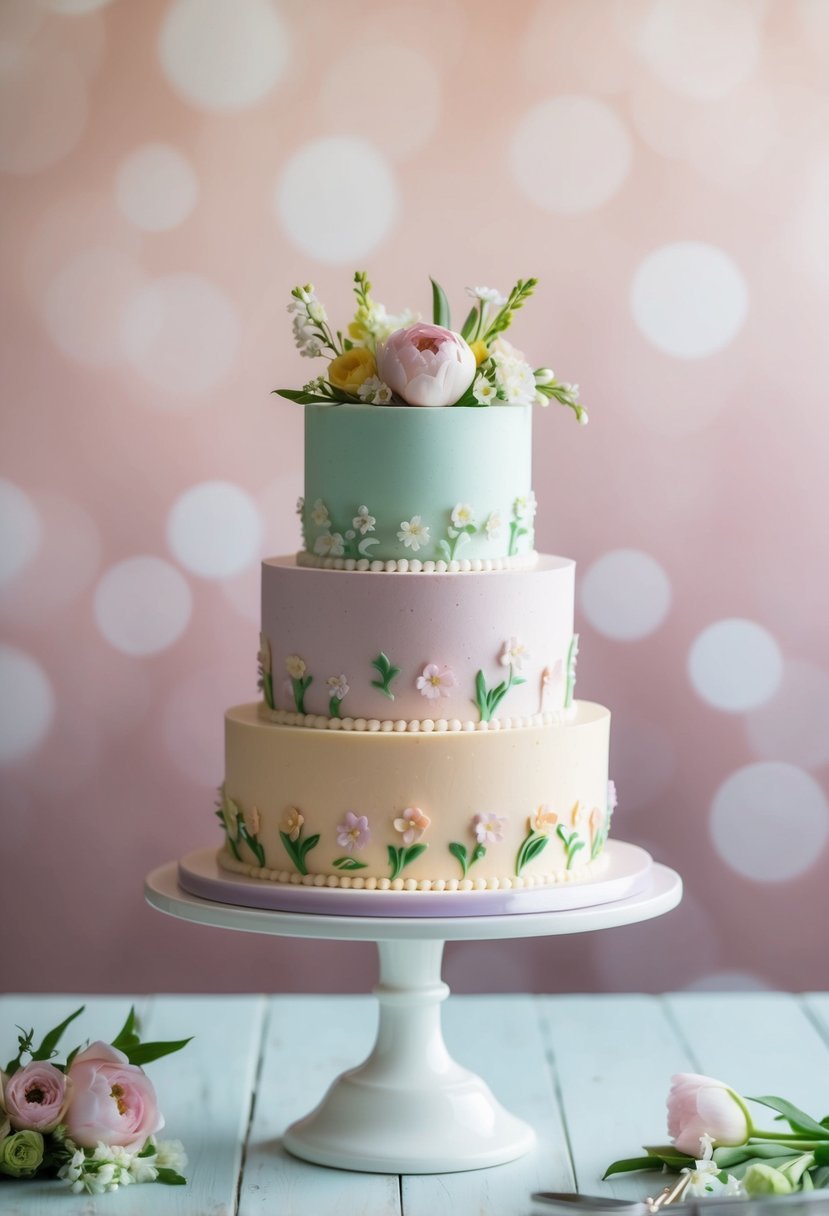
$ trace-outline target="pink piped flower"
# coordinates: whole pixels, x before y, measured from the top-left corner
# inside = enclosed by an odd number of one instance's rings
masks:
[[[53,1130],[63,1119],[70,1096],[71,1088],[63,1072],[50,1063],[42,1061],[31,1061],[22,1067],[6,1082],[3,1098],[11,1127],[17,1130],[47,1133]]]
[[[420,808],[412,807],[404,810],[401,817],[395,818],[394,823],[395,830],[402,834],[404,843],[408,846],[421,838],[430,825],[431,821]]]
[[[68,1135],[78,1146],[93,1148],[99,1143],[124,1147],[132,1151],[138,1151],[148,1138],[164,1127],[164,1120],[158,1109],[154,1087],[141,1068],[130,1064],[124,1053],[99,1040],[75,1057],[68,1071],[68,1079],[72,1086],[72,1094],[65,1120]]]
[[[474,816],[472,824],[476,839],[479,844],[494,844],[503,840],[506,818],[499,815],[478,813]]]
[[[397,396],[410,405],[432,407],[453,405],[463,396],[472,383],[477,369],[475,356],[468,344],[459,334],[440,326],[420,322],[392,333],[386,341],[377,347],[376,358],[380,378]]]
[[[436,664],[427,664],[424,668],[422,674],[416,678],[416,687],[424,697],[430,700],[448,697],[451,689],[456,686],[457,680],[452,670],[447,666],[440,666]]]
[[[359,850],[369,843],[370,835],[367,816],[359,816],[351,811],[347,811],[343,820],[336,828],[338,846],[350,852],[355,849]]]

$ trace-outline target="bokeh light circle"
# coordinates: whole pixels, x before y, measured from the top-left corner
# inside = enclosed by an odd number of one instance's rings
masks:
[[[87,89],[82,73],[72,57],[60,50],[30,45],[16,47],[0,44],[0,171],[22,176],[37,173],[59,162],[75,148],[85,128],[88,115]]]
[[[48,283],[38,304],[50,337],[64,354],[83,365],[98,367],[113,367],[121,361],[120,328],[128,309],[146,282],[143,272],[129,256],[117,249],[101,246],[82,250],[65,262]]]
[[[709,101],[720,98],[745,82],[757,66],[761,49],[761,16],[754,0],[692,0],[653,0],[638,32],[638,48],[649,68],[666,88],[699,101]]]
[[[571,214],[594,210],[612,198],[623,185],[631,169],[633,144],[626,126],[611,107],[592,97],[577,95],[563,95],[542,101],[522,116],[512,138],[510,154],[513,177],[525,196],[544,211]]]
[[[763,759],[786,761],[810,769],[818,769],[829,763],[829,674],[824,669],[806,661],[792,660],[785,663],[780,684],[775,693],[767,702],[747,715],[745,721],[746,736],[753,753]]]
[[[174,147],[161,143],[151,143],[137,148],[125,157],[118,169],[115,188],[117,202],[124,215],[142,231],[157,232],[171,229],[182,223],[192,211],[198,198],[198,181],[190,162]]]
[[[30,655],[15,647],[0,643],[0,765],[24,759],[41,743],[50,729],[55,711],[55,698],[51,683],[40,665]]]
[[[262,523],[253,499],[237,485],[221,481],[209,481],[192,487],[180,495],[170,511],[167,524],[168,545],[176,559],[191,572],[208,579],[219,579],[235,575],[256,561],[261,549]]]
[[[393,227],[399,208],[398,186],[389,165],[374,145],[359,137],[333,136],[311,141],[302,146],[286,163],[277,183],[274,202],[277,217],[288,236],[298,248],[317,261],[330,264],[349,263],[376,251]]]
[[[41,538],[41,524],[36,510],[29,496],[10,480],[0,477],[0,585],[10,582],[32,561],[38,549]]]
[[[236,112],[261,102],[281,77],[289,60],[290,42],[284,23],[270,0],[174,0],[166,12],[160,32],[159,53],[162,68],[170,84],[192,105],[214,112]]]
[[[631,285],[631,306],[634,319],[641,332],[654,346],[668,354],[689,359],[709,356],[726,346],[737,336],[746,318],[749,297],[746,283],[734,260],[723,250],[700,241],[680,241],[654,250],[640,263]]]
[[[667,615],[671,601],[671,587],[669,578],[661,564],[649,554],[636,549],[617,549],[604,554],[588,568],[581,585],[582,608],[591,625],[604,636],[621,641],[635,641],[657,630]]]
[[[203,395],[214,387],[227,374],[235,359],[241,342],[241,323],[234,307],[221,290],[208,280],[193,273],[181,272],[153,280],[133,297],[123,314],[120,333],[123,352],[138,372],[153,386],[174,397],[185,398]]]
[[[769,700],[777,690],[782,677],[783,661],[778,644],[767,630],[755,622],[739,618],[729,618],[712,623],[699,634],[692,644],[688,658],[688,670],[691,683],[700,697],[715,708],[736,713],[755,708]]]
[[[142,555],[123,560],[110,567],[101,578],[95,590],[94,611],[97,626],[107,642],[122,653],[138,656],[155,654],[171,646],[183,633],[190,619],[192,608],[192,595],[187,581],[173,565],[154,556]]]
[[[799,767],[783,762],[759,762],[742,767],[728,777],[717,790],[711,805],[710,830],[715,849],[728,866],[745,877],[758,881],[777,882],[789,880],[808,871],[815,863],[829,836],[829,808],[825,794],[815,779]]]

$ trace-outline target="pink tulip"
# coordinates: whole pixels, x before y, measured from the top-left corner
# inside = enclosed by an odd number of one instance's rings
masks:
[[[70,1094],[70,1086],[64,1073],[52,1064],[44,1061],[32,1061],[19,1069],[5,1084],[4,1101],[11,1127],[17,1130],[28,1130],[49,1133],[62,1121]]]
[[[682,1073],[674,1076],[667,1101],[669,1133],[678,1149],[698,1159],[701,1154],[700,1138],[704,1136],[710,1137],[715,1145],[735,1146],[745,1143],[751,1133],[751,1122],[742,1099],[729,1087],[718,1080],[699,1074]]]
[[[416,406],[448,406],[456,403],[471,385],[476,373],[475,355],[461,336],[446,328],[424,323],[417,323],[392,333],[385,343],[378,347],[376,357],[380,379],[408,404]]]
[[[124,1147],[131,1151],[140,1149],[148,1137],[164,1127],[164,1120],[159,1111],[153,1086],[140,1067],[130,1064],[124,1053],[102,1042],[95,1042],[77,1056],[70,1066],[68,1075],[74,1089],[65,1120],[69,1137],[82,1147],[94,1147],[98,1142]]]

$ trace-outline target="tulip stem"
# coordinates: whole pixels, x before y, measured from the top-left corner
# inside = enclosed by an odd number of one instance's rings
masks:
[[[791,1132],[777,1132],[754,1128],[747,1144],[756,1141],[772,1141],[781,1143],[794,1148],[802,1148],[807,1151],[826,1141],[809,1140],[795,1137]]]

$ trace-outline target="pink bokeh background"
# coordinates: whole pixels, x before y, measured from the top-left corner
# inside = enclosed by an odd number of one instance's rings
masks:
[[[223,708],[254,697],[260,557],[296,549],[302,453],[302,410],[268,393],[322,371],[296,356],[285,309],[291,285],[311,280],[336,321],[348,322],[352,270],[366,268],[388,309],[429,309],[428,274],[440,279],[461,313],[468,283],[508,287],[518,275],[538,274],[542,285],[515,325],[515,344],[580,387],[592,421],[582,429],[562,410],[537,411],[534,436],[539,549],[577,559],[580,694],[613,708],[612,767],[621,799],[614,830],[683,872],[683,906],[661,921],[584,937],[450,947],[445,977],[458,991],[825,987],[829,740],[825,340],[829,280],[829,6],[821,0],[551,0],[515,5],[476,0],[311,5],[287,0],[6,0],[0,8],[0,170],[2,174],[3,402],[0,480],[0,769],[4,988],[79,991],[363,990],[375,977],[372,948],[252,937],[172,922],[142,904],[142,877],[152,866],[219,839],[212,802],[222,776]]]

